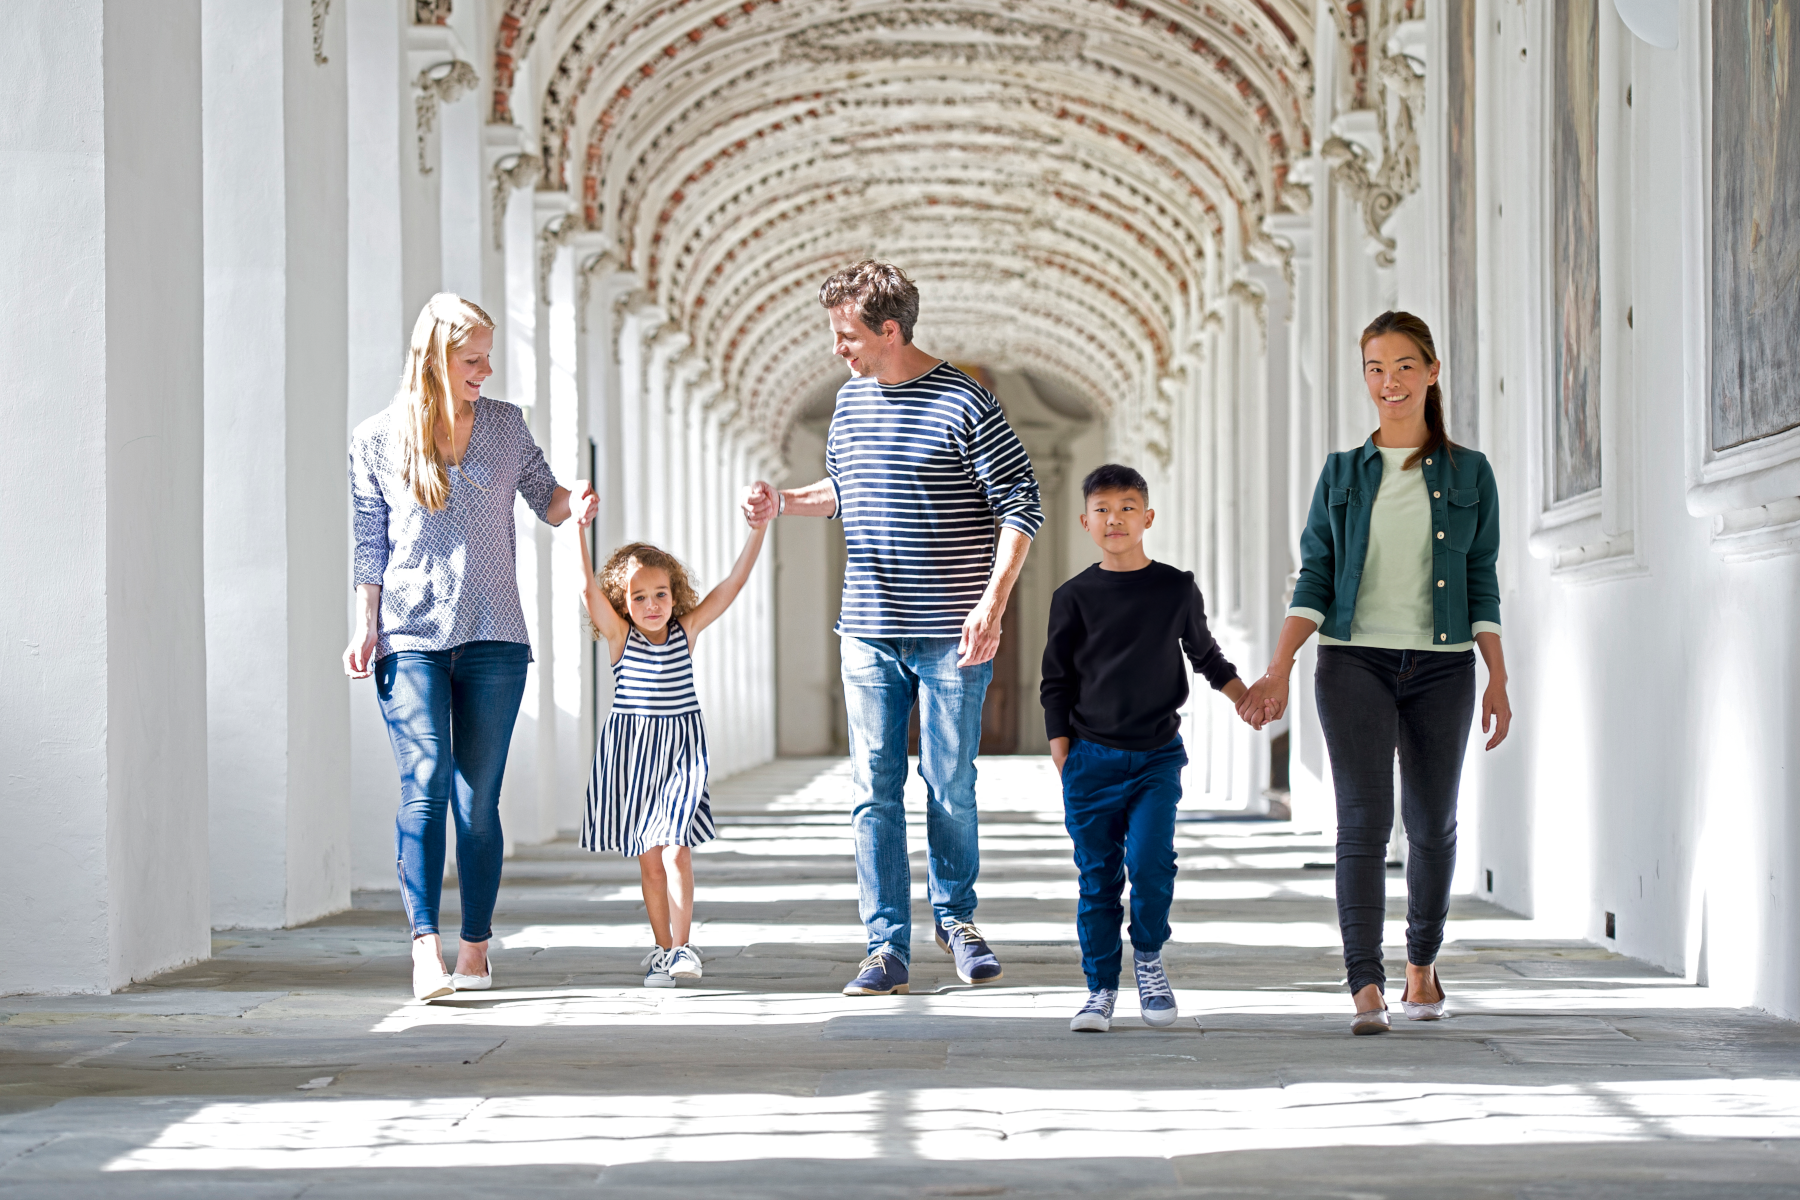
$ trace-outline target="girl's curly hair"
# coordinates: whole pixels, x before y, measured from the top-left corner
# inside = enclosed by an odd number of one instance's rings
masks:
[[[678,620],[698,606],[699,599],[682,564],[671,554],[653,545],[635,541],[614,551],[597,573],[600,588],[614,609],[628,624],[632,623],[626,601],[626,586],[634,565],[662,570],[669,576],[673,608],[670,620]],[[597,639],[600,635],[597,627],[592,634]]]

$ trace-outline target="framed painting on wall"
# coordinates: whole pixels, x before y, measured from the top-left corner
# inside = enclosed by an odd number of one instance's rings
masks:
[[[1460,444],[1479,449],[1479,209],[1477,190],[1476,121],[1476,19],[1473,3],[1450,4],[1444,9],[1446,50],[1445,90],[1448,105],[1446,125],[1448,313],[1446,379],[1453,439]]]
[[[1800,390],[1793,371],[1800,356],[1800,79],[1793,74],[1800,65],[1800,5],[1791,0],[1739,0],[1714,5],[1712,13],[1711,279],[1712,343],[1709,399],[1712,449],[1725,450],[1800,426]]]
[[[1590,493],[1601,487],[1601,310],[1599,208],[1599,0],[1556,0],[1552,43],[1554,59],[1554,195],[1553,218],[1554,311],[1551,499],[1558,504]]]
[[[1800,0],[1716,0],[1685,9],[1682,29],[1684,154],[1697,168],[1685,182],[1683,230],[1684,357],[1687,364],[1687,502],[1690,513],[1712,519],[1713,546],[1731,561],[1800,551],[1800,376],[1793,370],[1800,347],[1800,76]]]

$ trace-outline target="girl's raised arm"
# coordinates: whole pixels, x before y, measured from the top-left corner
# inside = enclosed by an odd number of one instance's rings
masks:
[[[576,531],[580,544],[586,582],[583,597],[591,622],[608,644],[612,660],[616,662],[620,655],[628,632],[628,625],[619,615],[606,596],[595,573],[589,544],[588,527],[581,524]]]
[[[761,549],[767,530],[767,521],[751,526],[751,533],[730,574],[707,594],[697,607],[682,617],[681,622],[690,642],[705,628],[719,618],[735,599],[747,580]]]

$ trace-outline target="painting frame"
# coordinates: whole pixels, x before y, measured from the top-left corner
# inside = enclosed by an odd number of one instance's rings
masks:
[[[1558,208],[1556,141],[1558,88],[1554,58],[1562,43],[1557,4],[1540,3],[1531,19],[1528,90],[1539,148],[1534,164],[1532,229],[1535,310],[1529,321],[1526,353],[1535,376],[1536,394],[1526,408],[1529,440],[1528,483],[1534,500],[1527,547],[1533,557],[1549,561],[1552,577],[1565,584],[1591,584],[1648,572],[1636,534],[1638,503],[1637,425],[1632,384],[1633,350],[1629,313],[1633,238],[1631,119],[1625,97],[1632,69],[1633,39],[1609,0],[1595,5],[1596,70],[1595,178],[1598,328],[1592,372],[1598,413],[1588,412],[1597,436],[1598,485],[1559,499],[1557,481],[1560,320],[1556,237]]]
[[[1683,152],[1682,235],[1684,401],[1686,504],[1691,515],[1710,521],[1713,548],[1729,561],[1752,560],[1800,552],[1800,426],[1723,448],[1715,447],[1712,398],[1713,296],[1713,2],[1707,0],[1684,6],[1680,36]]]

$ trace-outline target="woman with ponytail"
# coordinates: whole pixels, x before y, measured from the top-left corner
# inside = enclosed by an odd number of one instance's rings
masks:
[[[1382,950],[1386,884],[1385,863],[1394,814],[1393,762],[1399,755],[1402,815],[1407,839],[1407,969],[1402,1005],[1409,1020],[1440,1020],[1449,1012],[1434,962],[1443,940],[1456,848],[1456,808],[1461,768],[1474,708],[1474,649],[1479,648],[1490,676],[1480,709],[1489,751],[1505,739],[1510,723],[1495,565],[1499,541],[1498,499],[1493,473],[1483,454],[1448,442],[1438,381],[1441,366],[1426,322],[1406,312],[1385,312],[1361,334],[1364,378],[1380,427],[1359,449],[1330,454],[1319,477],[1301,544],[1302,568],[1269,671],[1247,691],[1238,712],[1257,729],[1283,715],[1295,654],[1310,635],[1320,632],[1314,691],[1333,774],[1337,812],[1336,890],[1355,1034],[1383,1033],[1389,1029]]]
[[[439,293],[426,304],[415,324],[398,395],[390,407],[356,427],[350,449],[357,629],[342,658],[347,675],[359,679],[373,676],[402,781],[397,827],[397,869],[413,943],[413,994],[422,1000],[492,985],[487,952],[504,851],[497,800],[531,655],[516,577],[514,493],[551,526],[575,514],[582,525],[593,519],[598,502],[586,480],[571,490],[558,486],[518,407],[480,396],[487,377],[495,324],[479,307],[451,293]],[[455,822],[462,933],[454,975],[445,972],[437,926],[448,814]]]

